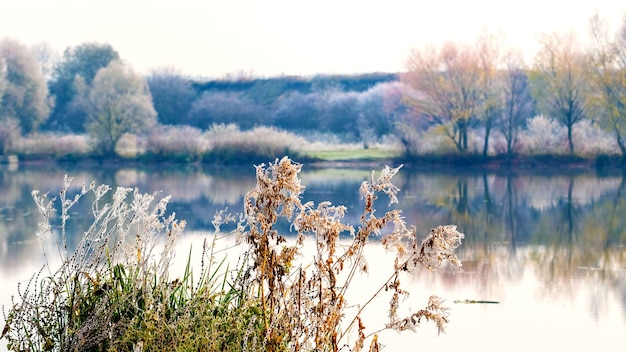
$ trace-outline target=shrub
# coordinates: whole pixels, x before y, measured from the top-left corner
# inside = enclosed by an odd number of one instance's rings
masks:
[[[23,159],[58,159],[82,157],[88,155],[92,152],[92,148],[89,136],[85,135],[49,133],[40,133],[24,137],[17,138],[10,150],[18,155]]]
[[[527,124],[527,128],[520,133],[520,145],[523,154],[565,154],[569,153],[567,142],[567,129],[556,120],[540,115],[539,115],[528,120]]]
[[[397,315],[401,298],[408,293],[401,286],[400,277],[421,267],[436,269],[446,261],[455,269],[462,265],[453,253],[463,237],[454,226],[441,226],[431,231],[424,241],[418,241],[416,228],[407,228],[399,210],[390,210],[376,217],[374,206],[379,194],[388,195],[390,204],[397,202],[397,189],[390,181],[399,169],[384,168],[379,177],[362,183],[360,192],[364,200],[364,209],[358,229],[341,222],[346,207],[323,203],[301,202],[303,188],[298,177],[302,166],[286,157],[273,163],[256,167],[257,185],[244,197],[244,213],[235,217],[219,211],[214,218],[215,234],[204,242],[198,278],[189,258],[183,275],[174,278],[172,272],[176,241],[183,232],[186,223],[165,212],[169,197],[158,199],[155,194],[140,194],[137,189],[119,188],[111,195],[109,186],[84,185],[77,194],[69,196],[71,178],[66,178],[59,196],[61,215],[54,218],[54,201],[34,190],[33,197],[44,219],[37,234],[41,242],[45,237],[57,239],[53,229],[59,228],[60,240],[57,247],[61,263],[57,270],[48,261],[50,254],[44,251],[47,265],[33,276],[5,317],[6,325],[0,338],[7,338],[10,350],[19,351],[142,351],[171,351],[256,350],[260,351],[305,350],[335,351],[348,342],[350,330],[358,332],[351,350],[360,351],[370,337],[370,351],[379,349],[377,334],[368,337],[361,315],[373,298],[386,291],[390,294],[389,321],[383,328],[401,331],[417,327],[422,320],[434,322],[441,333],[449,319],[440,298],[432,296],[425,308],[404,317]],[[360,272],[368,272],[364,249],[380,233],[387,233],[381,239],[382,246],[396,253],[389,276],[353,316],[348,316],[346,296],[353,278]],[[72,207],[87,194],[93,196],[93,221],[73,253],[68,253],[66,239]],[[222,266],[224,260],[216,261],[215,244],[227,234],[248,245],[234,271]],[[296,261],[308,236],[313,245],[314,257],[311,263]],[[297,234],[290,237],[276,229],[280,218],[287,219]],[[338,245],[341,234],[351,235],[345,248]],[[232,231],[222,233],[221,228],[232,222],[237,223]]]
[[[615,137],[608,134],[604,131],[596,124],[589,120],[583,120],[575,124],[572,132],[575,143],[575,147],[577,154],[585,156],[607,155],[614,154],[618,154],[619,150]]]
[[[255,162],[269,159],[273,159],[285,154],[295,154],[306,142],[303,138],[292,133],[275,128],[262,126],[256,127],[252,130],[242,131],[237,126],[232,124],[227,125],[219,124],[211,127],[204,135],[208,142],[208,148],[204,158],[205,161],[215,162],[218,161],[234,163],[254,161]]]
[[[149,133],[146,143],[146,152],[154,157],[161,158],[188,161],[194,161],[199,160],[203,152],[208,148],[208,144],[205,138],[203,138],[201,130],[190,126],[158,126]]]
[[[0,155],[5,154],[20,136],[20,131],[19,124],[16,120],[12,119],[3,119],[0,124]]]

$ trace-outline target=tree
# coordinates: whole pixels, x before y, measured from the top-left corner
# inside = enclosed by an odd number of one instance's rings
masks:
[[[0,83],[0,92],[4,91],[0,105],[0,119],[15,119],[24,133],[36,132],[41,124],[49,117],[51,102],[48,96],[48,89],[39,64],[30,49],[16,41],[9,39],[5,39],[0,42],[0,59],[3,63],[0,67],[4,83]]]
[[[622,25],[621,31],[614,37],[610,35],[606,23],[602,21],[597,13],[590,20],[590,29],[591,44],[588,50],[586,70],[590,76],[592,85],[590,104],[597,117],[600,124],[604,129],[614,134],[622,156],[626,161],[626,143],[624,139],[626,135],[626,16]]]
[[[507,155],[512,155],[518,140],[518,135],[521,128],[525,125],[526,121],[532,114],[534,107],[533,101],[530,94],[530,86],[526,72],[522,53],[518,51],[510,51],[505,56],[504,60],[506,67],[502,73],[501,82],[503,104],[501,116],[498,120],[496,125],[498,129],[503,135],[506,141],[506,151]]]
[[[75,47],[66,49],[63,56],[63,60],[56,66],[53,72],[53,78],[50,84],[50,91],[56,98],[56,105],[54,110],[47,125],[48,128],[57,129],[66,129],[75,132],[84,132],[85,121],[87,112],[77,103],[76,97],[77,91],[74,85],[78,76],[85,84],[90,85],[100,69],[106,67],[112,60],[119,60],[119,55],[110,44],[86,43]]]
[[[223,123],[228,124],[232,123],[237,125],[244,129],[248,129],[253,127],[260,121],[259,116],[263,114],[263,108],[249,101],[238,92],[206,92],[194,102],[186,119],[187,124],[204,130],[214,124]]]
[[[586,96],[587,84],[583,70],[583,62],[584,56],[573,34],[561,35],[555,33],[548,35],[543,35],[540,39],[540,48],[536,56],[534,67],[536,71],[532,80],[535,98],[539,102],[541,111],[556,119],[566,127],[570,153],[574,153],[574,142],[572,136],[572,130],[574,125],[586,117]]]
[[[420,51],[413,50],[407,62],[408,71],[402,78],[403,82],[419,93],[419,99],[410,99],[408,102],[418,115],[427,117],[444,127],[444,132],[454,143],[458,151],[465,153],[468,149],[468,128],[475,118],[481,100],[479,64],[476,53],[471,46],[447,42],[440,48],[428,47]]]
[[[485,131],[482,156],[486,158],[488,151],[490,133],[495,121],[500,115],[502,111],[502,101],[501,97],[502,93],[501,80],[498,79],[498,71],[501,58],[501,43],[499,37],[484,32],[476,44],[479,75],[479,84],[480,104],[478,110],[478,117],[483,123]]]
[[[108,66],[99,70],[90,86],[84,85],[79,89],[87,114],[86,129],[98,143],[104,156],[110,156],[114,154],[116,144],[125,133],[138,133],[147,130],[156,124],[156,115],[147,86],[143,79],[126,67],[120,62],[116,60],[111,62]]]
[[[182,124],[192,105],[195,98],[196,94],[189,80],[180,75],[177,71],[171,68],[165,68],[154,71],[147,79],[147,81],[159,122],[165,125],[173,125]]]
[[[322,94],[318,92],[310,93],[303,93],[295,91],[280,99],[277,103],[272,116],[273,125],[288,130],[301,132],[315,130],[321,125],[321,117],[324,114]]]
[[[31,49],[34,55],[41,66],[41,70],[46,80],[51,80],[54,73],[55,66],[60,62],[61,56],[58,52],[53,49],[49,42],[40,42],[34,45],[33,45]]]

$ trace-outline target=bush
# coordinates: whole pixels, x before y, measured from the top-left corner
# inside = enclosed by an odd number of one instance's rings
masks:
[[[431,296],[426,307],[405,317],[398,317],[398,308],[402,297],[409,293],[400,286],[400,277],[420,267],[436,269],[446,261],[457,270],[462,265],[453,252],[464,236],[453,226],[441,226],[431,231],[424,241],[418,241],[416,228],[407,228],[398,209],[376,216],[374,206],[379,194],[388,195],[391,204],[397,202],[397,189],[390,181],[398,169],[384,168],[379,177],[363,183],[360,192],[364,200],[364,209],[358,229],[341,222],[346,207],[301,202],[303,188],[298,177],[301,167],[286,157],[273,163],[256,167],[257,185],[244,197],[244,213],[236,217],[220,212],[213,219],[216,230],[211,240],[205,240],[198,278],[189,258],[183,276],[172,277],[175,242],[183,232],[186,223],[165,214],[169,196],[158,200],[155,194],[140,194],[137,189],[119,188],[111,195],[109,186],[84,185],[76,195],[69,196],[71,178],[66,177],[60,197],[61,217],[54,218],[54,201],[35,191],[33,196],[44,220],[37,235],[42,242],[45,237],[56,239],[54,228],[60,229],[60,268],[53,268],[50,262],[31,279],[5,317],[6,325],[0,338],[6,338],[13,351],[142,351],[174,351],[255,350],[262,351],[305,350],[336,351],[349,341],[351,331],[357,331],[351,350],[362,350],[368,337],[361,314],[375,296],[383,295],[383,289],[390,294],[389,321],[383,328],[401,331],[417,327],[422,320],[434,322],[441,333],[449,319],[440,298]],[[368,272],[364,249],[372,237],[385,232],[381,244],[396,253],[388,278],[370,298],[358,304],[358,311],[352,316],[347,315],[346,294],[354,277],[360,272]],[[74,253],[67,253],[66,234],[70,229],[70,209],[88,193],[93,197],[93,224],[85,232]],[[216,260],[215,244],[227,234],[248,246],[234,271]],[[313,242],[314,260],[309,263],[296,261],[308,237]],[[277,231],[279,218],[287,219],[297,234],[290,237]],[[372,332],[370,350],[379,349],[378,337]],[[341,234],[351,235],[345,248],[338,246]],[[233,221],[236,225],[231,232],[222,232],[221,228]],[[43,252],[47,261],[51,254]]]
[[[208,149],[204,156],[203,160],[211,163],[220,162],[226,163],[257,162],[261,162],[262,160],[273,159],[286,154],[295,154],[307,143],[303,138],[292,133],[281,130],[271,127],[256,127],[252,130],[242,131],[237,126],[232,124],[227,125],[219,124],[211,127],[204,135],[208,143]]]
[[[198,161],[208,147],[208,143],[202,135],[202,131],[196,128],[189,126],[158,126],[149,133],[146,143],[146,152],[152,157],[162,159],[185,161]]]
[[[92,151],[91,141],[88,135],[65,134],[51,133],[41,133],[18,138],[14,143],[10,151],[20,156],[21,159],[70,159],[83,157],[89,155]]]
[[[556,120],[540,115],[539,115],[528,120],[527,124],[527,128],[520,133],[520,146],[522,154],[569,154],[567,138],[567,129]]]
[[[11,147],[20,136],[20,131],[19,124],[16,120],[12,119],[5,119],[0,122],[0,155],[5,154],[9,151]]]

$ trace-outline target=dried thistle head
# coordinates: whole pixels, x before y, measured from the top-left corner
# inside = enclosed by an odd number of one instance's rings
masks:
[[[456,225],[445,225],[432,229],[430,233],[422,243],[414,259],[415,263],[432,270],[440,267],[444,262],[448,262],[455,270],[461,270],[462,263],[454,253],[455,249],[461,244],[464,234],[457,231]]]

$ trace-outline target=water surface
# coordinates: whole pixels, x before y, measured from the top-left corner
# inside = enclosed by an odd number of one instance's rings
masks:
[[[401,190],[398,207],[402,209],[407,222],[416,226],[423,234],[439,224],[455,224],[467,237],[457,253],[463,261],[463,273],[421,271],[402,282],[412,293],[404,303],[414,310],[423,307],[431,293],[447,298],[451,321],[445,334],[438,336],[434,328],[426,324],[415,333],[384,332],[379,336],[388,351],[416,349],[452,351],[465,350],[498,351],[561,350],[580,351],[601,348],[605,351],[622,351],[626,328],[626,203],[623,193],[626,183],[622,176],[599,176],[587,173],[542,175],[528,174],[516,175],[481,172],[418,172],[404,169],[393,179]],[[241,212],[243,195],[255,185],[254,167],[198,169],[193,167],[167,166],[140,168],[58,166],[46,165],[11,168],[0,165],[0,281],[3,285],[0,295],[0,304],[9,305],[18,283],[27,280],[42,264],[41,247],[35,237],[39,216],[31,197],[33,188],[56,195],[61,188],[64,173],[73,176],[76,188],[93,180],[115,186],[137,187],[144,192],[162,192],[173,196],[169,208],[188,224],[179,252],[187,253],[190,243],[200,243],[212,230],[211,220],[216,211],[226,208],[233,212]],[[361,182],[370,177],[372,169],[315,169],[305,166],[300,178],[306,187],[303,199],[318,202],[326,200],[349,207],[345,221],[358,227],[362,205],[358,191]],[[349,300],[356,305],[367,292],[374,290],[390,266],[387,256],[379,246],[373,246],[368,255],[371,272],[359,281]],[[366,325],[370,332],[382,327],[387,319],[388,297],[378,297],[366,313]],[[71,213],[76,229],[90,225],[89,203],[83,203]],[[454,300],[495,300],[500,304],[457,304]],[[377,208],[380,213],[386,209],[387,199],[381,196]],[[68,241],[70,246],[78,241],[79,230]],[[5,348],[5,341],[0,341],[0,351]]]

